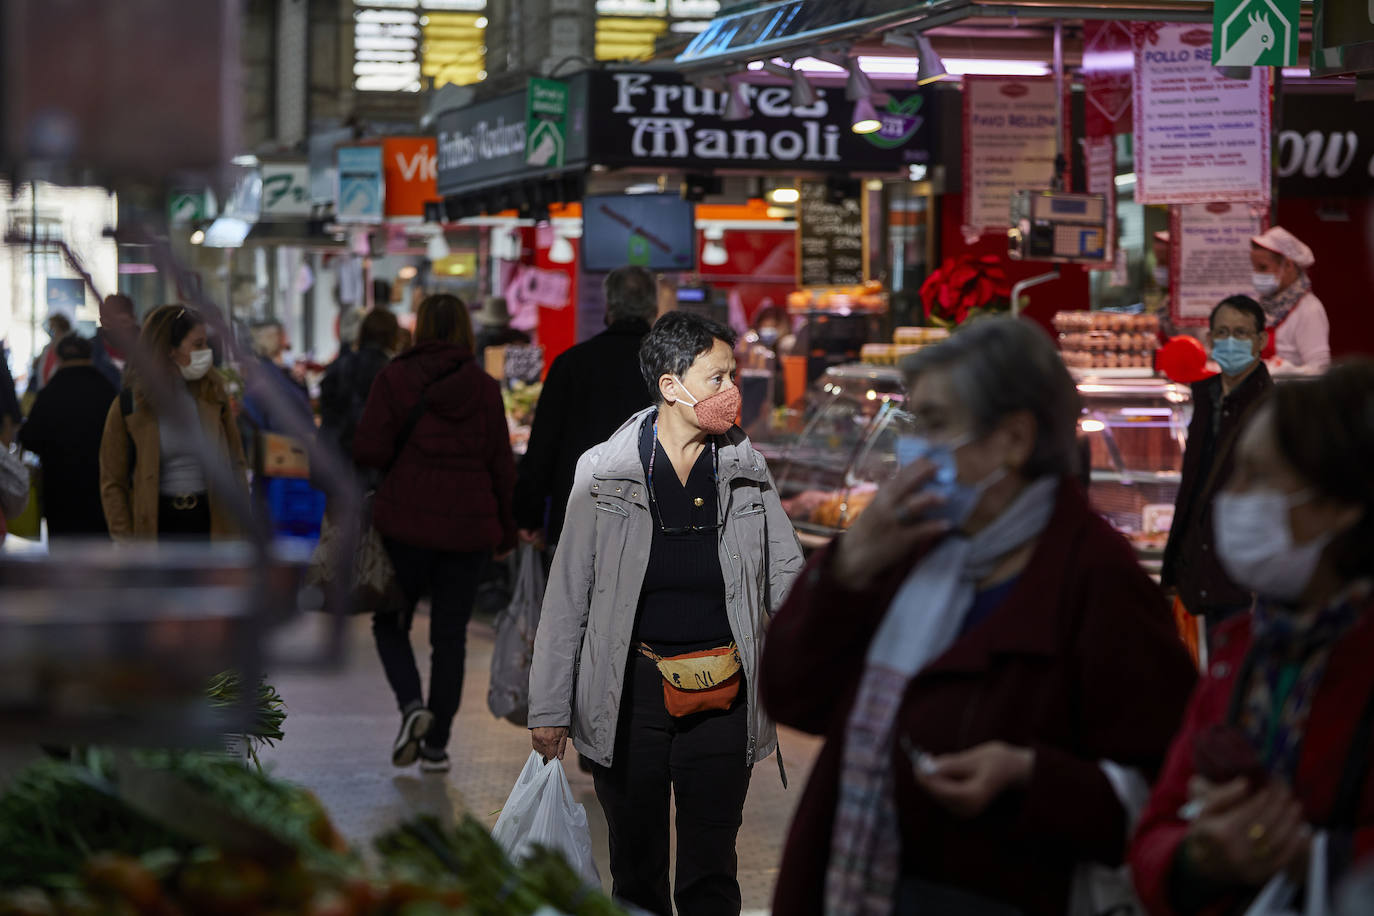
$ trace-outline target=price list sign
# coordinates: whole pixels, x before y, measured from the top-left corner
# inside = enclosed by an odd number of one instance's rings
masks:
[[[832,203],[825,182],[801,182],[798,210],[798,283],[803,287],[860,285],[864,281],[863,234],[861,201],[855,197]]]
[[[1134,107],[1137,175],[1136,201],[1143,204],[1195,203],[1212,201],[1263,202],[1269,199],[1270,129],[1269,80],[1267,68],[1254,68],[1247,79],[1226,78],[1213,66],[1211,28],[1187,24],[1136,24]]]
[[[1171,208],[1172,263],[1170,273],[1174,281],[1171,286],[1172,310],[1176,323],[1183,325],[1205,325],[1216,304],[1231,295],[1251,292],[1250,239],[1266,229],[1263,219],[1250,204],[1213,202],[1205,204],[1178,205]]]

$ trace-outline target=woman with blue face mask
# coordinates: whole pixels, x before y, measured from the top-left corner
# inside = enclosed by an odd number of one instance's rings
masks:
[[[903,443],[899,460],[909,461],[852,526],[812,559],[769,629],[759,677],[765,705],[779,722],[826,738],[790,832],[772,909],[778,913],[879,914],[902,913],[1063,914],[1088,864],[1119,865],[1132,821],[1131,785],[1143,793],[1179,720],[1195,675],[1158,590],[1141,569],[1128,542],[1094,511],[1075,476],[1080,458],[1076,437],[1081,400],[1053,343],[1039,327],[1019,319],[995,318],[973,323],[904,363],[910,381],[906,404],[920,435]]]
[[[1285,229],[1276,226],[1251,239],[1251,258],[1254,285],[1267,318],[1267,328],[1270,339],[1262,354],[1274,375],[1320,375],[1330,365],[1329,321],[1323,305],[1313,293],[1307,271],[1316,261],[1311,249]]]
[[[1213,514],[1220,560],[1233,580],[1259,595],[1256,610],[1222,624],[1211,641],[1210,669],[1197,691],[1142,820],[1130,858],[1143,899],[1152,913],[1240,912],[1276,874],[1304,883],[1313,866],[1325,871],[1332,887],[1348,868],[1374,863],[1374,770],[1370,737],[1374,718],[1374,526],[1374,361],[1339,364],[1320,379],[1279,384],[1239,439],[1235,471]]]

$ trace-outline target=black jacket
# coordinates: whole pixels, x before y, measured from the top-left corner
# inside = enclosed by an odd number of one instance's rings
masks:
[[[545,529],[548,541],[553,544],[560,537],[577,461],[585,451],[608,439],[632,414],[650,405],[650,394],[639,367],[639,347],[650,326],[644,321],[631,320],[614,323],[603,332],[561,354],[549,368],[536,409],[527,451],[519,463],[515,497],[516,522],[521,529]]]
[[[1214,412],[1221,394],[1221,378],[1217,376],[1192,385],[1193,408],[1174,516],[1162,566],[1161,585],[1177,589],[1179,597],[1192,613],[1207,615],[1210,611],[1232,610],[1250,603],[1253,595],[1230,580],[1216,556],[1212,506],[1216,494],[1225,486],[1232,474],[1236,442],[1250,414],[1274,384],[1263,362],[1221,403],[1218,433],[1213,437]]]
[[[37,454],[42,461],[44,510],[51,537],[108,535],[100,491],[100,452],[106,417],[118,392],[99,368],[89,364],[77,364],[61,368],[39,392],[26,423],[21,427],[19,438],[24,448]]]
[[[376,346],[367,346],[357,351],[345,351],[328,368],[321,382],[320,395],[321,422],[318,441],[322,446],[334,448],[340,457],[352,463],[354,434],[375,379],[391,359],[386,352]]]

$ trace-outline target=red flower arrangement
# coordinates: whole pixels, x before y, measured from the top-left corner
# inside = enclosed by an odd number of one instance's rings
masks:
[[[946,259],[940,268],[931,273],[921,287],[920,293],[927,320],[936,325],[949,328],[962,323],[974,314],[1009,309],[1010,290],[1001,258],[994,255],[977,256],[965,254],[956,258]]]

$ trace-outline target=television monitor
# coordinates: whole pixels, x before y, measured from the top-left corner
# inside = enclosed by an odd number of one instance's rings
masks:
[[[696,252],[695,205],[675,194],[589,196],[583,199],[583,231],[581,246],[583,268],[591,272],[607,272],[623,266],[640,266],[657,271],[680,272],[694,270]]]

